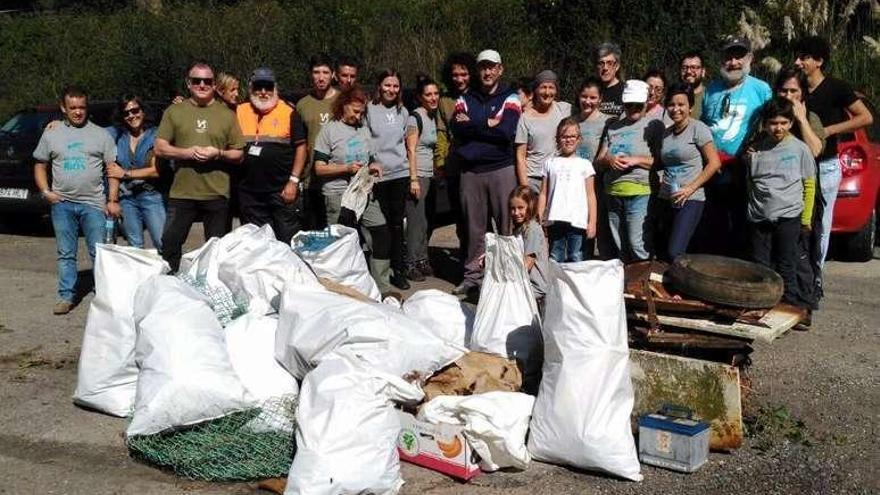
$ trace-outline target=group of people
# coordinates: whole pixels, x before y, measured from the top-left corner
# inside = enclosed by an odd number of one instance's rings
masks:
[[[827,251],[833,205],[841,175],[836,152],[837,139],[873,121],[867,108],[845,82],[826,76],[831,61],[829,44],[818,36],[799,40],[794,65],[781,71],[773,87],[750,74],[752,51],[748,39],[729,36],[722,47],[718,78],[708,83],[702,55],[691,51],[680,56],[680,80],[670,85],[663,70],[650,70],[640,79],[623,80],[621,50],[613,43],[601,43],[595,53],[596,74],[578,87],[576,107],[559,99],[559,79],[551,69],[540,72],[528,84],[505,85],[502,58],[496,50],[449,55],[442,70],[443,84],[419,75],[412,105],[404,105],[401,74],[390,68],[378,74],[372,95],[358,85],[360,68],[352,60],[314,56],[310,61],[311,91],[293,105],[282,99],[274,72],[258,67],[247,79],[247,100],[238,103],[238,81],[198,62],[187,70],[188,97],[169,106],[157,128],[145,124],[143,99],[128,95],[118,102],[118,125],[108,132],[87,121],[87,96],[79,88],[67,87],[60,100],[65,122],[45,132],[34,154],[36,183],[51,205],[58,246],[59,299],[54,312],[64,314],[72,308],[77,229],[83,228],[92,257],[106,216],[121,217],[127,243],[142,247],[144,228],[174,271],[179,267],[182,246],[194,221],[201,218],[207,239],[230,231],[232,204],[244,223],[271,224],[279,240],[288,243],[295,232],[340,223],[359,228],[379,290],[384,293],[432,275],[427,249],[432,223],[433,192],[441,182],[449,194],[464,260],[462,281],[452,292],[464,296],[480,287],[486,232],[522,236],[526,266],[538,298],[546,288],[546,262],[618,257],[628,262],[657,258],[669,260],[693,250],[746,257],[775,268],[785,280],[785,302],[814,309],[821,293],[821,268]],[[372,174],[376,180],[362,213],[345,208],[341,197],[357,175]],[[161,171],[157,159],[173,162],[173,180],[165,198],[155,182]],[[51,162],[52,187],[45,172]]]

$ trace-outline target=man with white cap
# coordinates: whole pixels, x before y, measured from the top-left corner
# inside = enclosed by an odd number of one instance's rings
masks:
[[[704,218],[707,224],[700,234],[710,245],[700,247],[719,254],[740,254],[745,245],[737,246],[745,237],[745,204],[744,173],[739,164],[739,155],[744,152],[748,138],[757,129],[760,110],[772,96],[772,90],[766,82],[749,75],[753,58],[750,40],[741,36],[730,36],[725,39],[722,50],[722,61],[719,71],[721,78],[712,81],[705,90],[701,118],[710,128],[722,163],[721,173],[708,183],[706,188],[707,200]]]
[[[294,108],[279,98],[275,75],[271,69],[263,67],[253,71],[248,83],[249,101],[238,106],[236,111],[238,122],[247,143],[244,156],[244,172],[239,187],[239,195],[242,223],[252,223],[259,226],[270,223],[278,240],[287,243],[302,226],[302,198],[298,195],[306,157],[306,133],[302,120],[298,118]]]
[[[650,232],[646,224],[651,189],[649,179],[649,171],[655,165],[665,128],[661,120],[645,118],[645,108],[648,97],[648,84],[640,80],[627,80],[622,95],[623,113],[620,119],[609,124],[601,142],[596,161],[599,166],[607,168],[604,179],[610,231],[624,261],[636,261],[648,259],[651,246],[649,240]]]
[[[454,152],[462,168],[460,183],[462,213],[467,222],[468,236],[464,281],[452,291],[458,295],[466,295],[479,286],[482,276],[481,258],[485,247],[485,233],[492,227],[489,223],[490,219],[494,222],[494,229],[503,234],[509,234],[510,224],[508,205],[508,195],[518,184],[527,185],[527,175],[516,170],[513,144],[521,111],[520,101],[515,91],[500,82],[503,71],[502,59],[496,50],[484,50],[477,55],[477,70],[479,78],[479,87],[460,96],[455,105],[451,127],[456,143]]]

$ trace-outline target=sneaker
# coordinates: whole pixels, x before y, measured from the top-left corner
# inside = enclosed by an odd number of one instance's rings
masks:
[[[457,296],[468,296],[472,291],[476,290],[476,286],[467,282],[463,282],[451,290],[451,294]]]
[[[401,273],[395,272],[389,279],[390,283],[398,288],[402,290],[408,290],[411,286],[407,280],[406,276]]]
[[[409,280],[417,282],[421,282],[425,281],[425,276],[422,272],[417,265],[412,265],[407,269],[407,273],[406,275]]]
[[[424,277],[433,277],[434,273],[431,265],[429,260],[421,260],[415,265]]]
[[[69,313],[74,307],[73,303],[62,299],[59,299],[56,303],[53,309],[53,315],[63,315]]]
[[[800,331],[807,331],[811,328],[812,320],[812,309],[807,309],[806,313],[802,317],[798,323],[794,327],[794,329]]]

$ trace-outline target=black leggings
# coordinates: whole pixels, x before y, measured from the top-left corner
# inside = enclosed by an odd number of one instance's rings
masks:
[[[398,275],[405,273],[405,242],[403,224],[405,215],[406,203],[410,182],[407,177],[376,183],[373,188],[373,193],[386,219],[388,245],[392,270]],[[376,246],[378,239],[373,235],[373,247],[374,251],[378,250]],[[371,229],[371,237],[374,233],[374,229]]]

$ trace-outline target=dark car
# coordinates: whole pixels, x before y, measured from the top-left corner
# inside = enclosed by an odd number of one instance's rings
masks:
[[[29,215],[40,215],[48,213],[49,207],[35,185],[33,167],[34,163],[33,154],[45,127],[49,122],[63,118],[57,104],[24,109],[16,113],[0,127],[0,218],[5,219]],[[106,127],[111,125],[115,104],[111,102],[89,102],[89,119],[99,126]],[[151,103],[147,106],[151,109],[146,117],[156,123],[165,105]]]
[[[862,99],[875,117],[873,125],[860,129],[853,133],[851,140],[838,143],[838,155],[842,173],[842,178],[834,207],[832,227],[834,253],[838,259],[852,261],[867,261],[872,259],[878,225],[878,191],[880,191],[880,117],[867,99]]]

